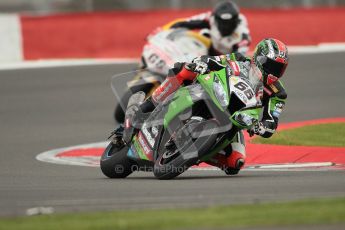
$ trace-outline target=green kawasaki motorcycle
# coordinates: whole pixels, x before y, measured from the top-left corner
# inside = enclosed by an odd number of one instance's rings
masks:
[[[132,126],[133,132],[124,144],[120,145],[113,141],[107,146],[100,160],[100,166],[103,173],[110,178],[125,178],[134,171],[153,171],[155,177],[159,179],[170,179],[179,175],[192,166],[204,162],[210,162],[215,155],[231,143],[237,133],[243,129],[247,129],[257,122],[261,113],[261,103],[259,96],[263,88],[258,69],[253,63],[248,70],[248,76],[234,76],[230,66],[211,73],[197,76],[196,80],[190,85],[181,87],[161,103],[150,113],[142,113],[136,109],[146,96],[143,92],[136,93],[131,97],[126,110],[126,119],[136,113]]]

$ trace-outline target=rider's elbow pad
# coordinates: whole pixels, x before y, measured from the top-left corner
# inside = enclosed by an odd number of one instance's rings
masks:
[[[276,95],[279,99],[283,99],[283,100],[287,99],[287,94],[285,90],[283,90],[279,91]]]

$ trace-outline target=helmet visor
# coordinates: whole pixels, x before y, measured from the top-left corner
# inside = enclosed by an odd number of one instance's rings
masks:
[[[217,27],[222,36],[227,36],[232,34],[236,28],[239,22],[238,14],[233,16],[229,15],[228,18],[223,18],[219,16],[215,16],[215,19]]]
[[[283,75],[287,66],[287,63],[281,63],[264,56],[259,56],[258,55],[257,60],[261,65],[266,74],[271,74],[279,78]]]

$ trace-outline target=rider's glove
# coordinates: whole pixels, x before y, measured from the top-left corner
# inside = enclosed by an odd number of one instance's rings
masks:
[[[257,123],[253,125],[249,130],[248,128],[248,132],[250,136],[251,137],[255,135],[261,135],[265,133],[265,128],[263,124],[261,123],[263,122],[257,122]]]
[[[185,67],[189,70],[196,73],[200,74],[204,74],[209,72],[208,66],[207,63],[203,62],[200,58],[197,58],[193,59],[192,63],[186,63]]]

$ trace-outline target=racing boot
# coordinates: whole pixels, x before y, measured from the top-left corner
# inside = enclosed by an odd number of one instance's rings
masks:
[[[234,175],[238,174],[241,169],[244,165],[246,156],[245,151],[244,139],[242,131],[239,131],[233,139],[231,144],[230,144],[217,154],[211,159],[207,162],[205,162],[209,164],[217,167],[221,169],[228,175]]]
[[[245,160],[242,154],[239,153],[234,151],[235,152],[232,152],[228,158],[228,166],[224,167],[223,171],[228,175],[235,175],[239,173],[240,169],[244,166],[245,162]]]
[[[227,156],[226,162],[226,166],[223,168],[224,172],[228,175],[235,175],[239,173],[240,169],[244,166],[245,162],[246,155],[245,154],[245,146],[239,142],[233,142],[229,147],[227,150],[231,153]]]
[[[216,154],[213,158],[206,162],[206,163],[219,168],[223,170],[227,175],[234,175],[238,174],[241,169],[244,165],[245,163],[245,158],[242,154],[235,151],[232,151],[230,155],[228,157],[224,150],[220,152],[221,153]]]

